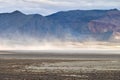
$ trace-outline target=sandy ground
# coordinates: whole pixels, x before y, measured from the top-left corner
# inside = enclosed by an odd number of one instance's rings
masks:
[[[15,54],[7,54],[1,55],[0,53],[0,80],[119,80],[120,78],[120,58],[119,60],[120,55],[112,55],[114,54],[108,55],[109,54],[103,55],[85,55],[81,54],[77,55],[63,55],[65,54],[59,55],[52,54],[50,57],[50,55],[36,54]],[[27,58],[33,56],[34,58]],[[18,56],[21,56],[19,59]],[[25,56],[24,58],[21,57]],[[27,57],[26,59],[26,56],[29,56]],[[37,58],[35,57],[38,56]],[[45,58],[42,58],[43,57]]]

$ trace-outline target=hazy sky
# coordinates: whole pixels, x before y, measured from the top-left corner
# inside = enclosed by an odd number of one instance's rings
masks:
[[[23,12],[28,14],[31,13],[38,13],[44,15],[46,15],[59,11],[71,10],[76,9],[84,9],[82,10],[89,9],[111,9],[116,8],[120,9],[120,0],[0,0],[0,13],[7,12],[11,12],[15,10],[19,10]]]

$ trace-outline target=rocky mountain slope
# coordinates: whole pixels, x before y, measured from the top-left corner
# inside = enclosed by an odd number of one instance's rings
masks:
[[[11,13],[1,13],[0,16],[0,37],[10,37],[8,38],[15,37],[20,38],[24,36],[35,37],[41,39],[46,39],[54,38],[62,40],[88,40],[92,38],[96,40],[113,40],[120,39],[120,17],[120,11],[116,9],[113,9],[109,10],[79,10],[63,11],[59,12],[46,16],[44,16],[37,14],[26,15],[19,11],[15,11]]]

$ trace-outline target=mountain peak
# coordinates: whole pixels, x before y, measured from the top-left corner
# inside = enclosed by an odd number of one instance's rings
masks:
[[[110,16],[111,15],[120,15],[120,11],[117,9],[112,9],[106,13]]]
[[[116,8],[112,9],[109,10],[111,11],[120,11]]]
[[[13,10],[12,14],[24,14],[18,10],[14,11]]]
[[[116,12],[120,11],[116,8],[113,9],[111,9],[108,11]]]

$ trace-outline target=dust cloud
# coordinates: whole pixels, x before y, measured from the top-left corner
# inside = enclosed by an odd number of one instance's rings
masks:
[[[72,41],[68,40],[64,41],[56,39],[50,40],[42,40],[34,38],[18,39],[2,39],[4,38],[0,39],[0,50],[120,50],[120,43],[116,42],[112,42],[98,41],[91,41],[93,40],[87,41]]]

